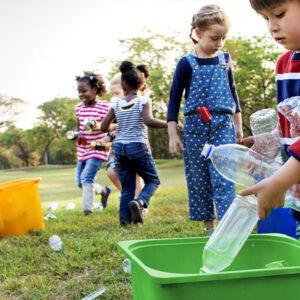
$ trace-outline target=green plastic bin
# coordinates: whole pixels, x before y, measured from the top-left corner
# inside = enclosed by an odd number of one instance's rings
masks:
[[[133,300],[172,300],[181,299],[185,300],[208,299],[248,299],[253,300],[300,299],[300,242],[287,236],[278,234],[256,234],[250,236],[234,261],[228,268],[221,272],[212,274],[199,274],[200,267],[202,267],[202,251],[209,237],[172,239],[120,241],[117,247],[131,260],[132,292]]]

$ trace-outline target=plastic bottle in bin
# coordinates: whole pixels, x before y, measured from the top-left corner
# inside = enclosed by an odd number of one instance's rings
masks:
[[[244,196],[237,195],[216,228],[203,250],[203,266],[200,271],[210,273],[222,271],[230,265],[242,247],[258,220],[257,201],[256,197],[252,195],[243,197]],[[231,181],[248,187],[261,180],[266,177],[270,176],[280,168],[281,164],[274,160],[271,160],[241,145],[233,144],[221,145],[216,147],[212,145],[205,144],[201,154],[210,159],[216,169],[222,176]],[[249,169],[250,164],[252,169]]]
[[[261,154],[270,158],[275,158],[280,150],[280,138],[279,133],[277,128],[278,124],[278,116],[276,110],[272,109],[264,109],[257,111],[250,116],[250,125],[257,149]]]
[[[204,248],[203,255],[203,265],[202,270],[207,273],[219,272],[230,266],[256,224],[258,220],[257,201],[256,197],[252,195],[244,197],[237,195],[210,238]]]

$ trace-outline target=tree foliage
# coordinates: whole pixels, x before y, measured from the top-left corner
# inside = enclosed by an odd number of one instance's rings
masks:
[[[256,111],[265,108],[276,108],[276,97],[275,72],[275,64],[279,56],[282,52],[278,51],[270,38],[263,36],[265,37],[255,37],[251,39],[244,39],[240,37],[226,40],[225,50],[229,52],[234,62],[234,75],[238,93],[242,110],[244,134],[248,136],[251,135],[250,123],[250,115]]]
[[[73,142],[66,139],[65,134],[68,130],[74,130],[77,126],[77,122],[74,116],[74,107],[81,100],[69,98],[55,98],[52,100],[44,103],[39,106],[41,113],[37,126],[29,130],[18,129],[14,126],[9,126],[0,136],[0,168],[21,165],[27,166],[39,163],[46,164],[47,162],[61,164],[76,162],[76,147]],[[250,115],[259,109],[276,107],[276,90],[274,74],[275,62],[281,53],[268,37],[255,37],[250,39],[236,37],[231,39],[227,39],[224,50],[230,53],[233,60],[235,81],[242,109],[244,135],[247,136],[251,134],[249,122]],[[107,78],[112,78],[118,71],[121,60],[129,59],[138,64],[145,63],[149,65],[151,72],[151,76],[147,82],[148,88],[146,92],[152,100],[153,114],[157,118],[166,119],[168,98],[174,71],[179,58],[192,51],[193,44],[186,39],[182,39],[179,33],[175,33],[167,35],[153,33],[146,30],[142,37],[135,37],[120,41],[123,51],[120,55],[119,61],[102,58],[102,62],[110,63],[110,71]],[[149,128],[149,138],[152,152],[155,158],[169,158],[167,130]],[[19,99],[0,96],[0,128],[9,124],[14,120],[23,101]],[[181,108],[179,119],[183,119]],[[183,99],[181,105],[185,104]]]
[[[0,95],[0,128],[3,128],[8,126],[12,124],[16,121],[16,117],[21,113],[21,110],[25,103],[23,100],[18,98],[6,96],[4,95]]]

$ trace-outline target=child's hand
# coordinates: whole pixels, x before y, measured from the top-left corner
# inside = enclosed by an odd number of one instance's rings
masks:
[[[178,120],[177,126],[177,130],[182,131],[183,129],[183,124],[179,121]]]
[[[170,136],[169,143],[169,150],[172,155],[176,157],[178,154],[177,149],[179,146],[179,149],[184,150],[184,148],[181,141],[180,140],[177,134],[173,136]]]
[[[101,122],[95,121],[94,119],[93,123],[93,127],[92,130],[95,131],[101,131]]]
[[[285,195],[285,190],[279,185],[274,184],[270,178],[267,178],[258,183],[253,186],[246,189],[241,190],[238,194],[242,196],[252,195],[257,194],[258,214],[260,220],[262,220],[269,215],[271,210],[284,205]]]
[[[100,140],[107,143],[109,143],[111,142],[111,140],[110,136],[106,135],[105,137]]]
[[[243,132],[242,128],[236,128],[236,143],[242,143],[243,139]]]

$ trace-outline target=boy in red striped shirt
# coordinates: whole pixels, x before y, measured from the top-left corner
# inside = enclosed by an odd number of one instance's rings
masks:
[[[275,41],[284,46],[288,51],[277,60],[276,68],[277,104],[288,98],[300,96],[300,24],[299,20],[300,16],[300,0],[249,0],[252,7],[257,12],[266,20],[270,34]],[[293,184],[300,180],[300,143],[299,141],[289,147],[289,143],[285,144],[282,152],[284,161],[289,160],[274,176],[264,180],[250,188],[240,191],[241,195],[257,194],[258,198],[258,211],[260,220],[269,215],[271,209],[276,208],[283,205],[285,192]],[[283,137],[290,138],[290,123],[283,115],[279,114],[279,121]],[[291,215],[297,220],[299,229],[300,212],[291,209]],[[245,142],[250,142],[250,138],[242,140]],[[290,154],[293,157],[289,158]]]

